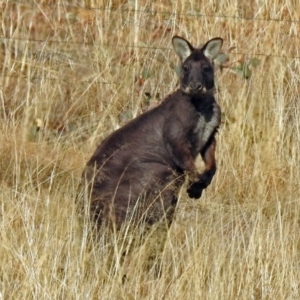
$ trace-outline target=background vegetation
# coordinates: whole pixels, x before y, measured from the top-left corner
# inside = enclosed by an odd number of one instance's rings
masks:
[[[299,84],[300,56],[299,52],[300,6],[298,1],[263,0],[151,1],[144,0],[88,1],[46,1],[1,1],[0,6],[0,167],[0,215],[0,299],[300,299],[299,285],[300,279],[299,159],[300,123]],[[153,270],[145,271],[140,259],[133,260],[130,275],[122,285],[121,268],[116,262],[115,270],[107,271],[104,266],[109,256],[102,237],[98,245],[88,242],[89,223],[82,227],[75,214],[74,197],[83,167],[97,145],[105,136],[128,120],[155,105],[176,87],[177,77],[173,67],[179,62],[171,47],[171,37],[176,34],[186,37],[194,44],[202,44],[212,37],[221,36],[225,41],[224,50],[237,47],[230,52],[230,62],[246,62],[256,56],[261,61],[248,80],[225,69],[218,71],[218,100],[223,112],[223,123],[218,136],[218,173],[200,201],[190,201],[183,189],[176,219],[169,234],[165,250],[161,276],[157,278]]]

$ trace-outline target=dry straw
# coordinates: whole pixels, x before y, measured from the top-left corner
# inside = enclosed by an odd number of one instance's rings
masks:
[[[299,299],[299,244],[299,180],[300,176],[299,165],[300,118],[299,111],[299,19],[300,3],[291,0],[239,1],[183,1],[69,1],[67,6],[63,1],[6,1],[1,3],[0,78],[1,157],[0,220],[0,298],[9,299]],[[177,77],[169,63],[177,63],[175,54],[168,50],[173,34],[183,35],[197,45],[213,37],[220,36],[225,40],[225,47],[235,46],[237,54],[231,54],[231,60],[248,59],[262,53],[261,62],[248,81],[225,70],[217,73],[219,90],[217,96],[223,112],[223,124],[217,137],[218,143],[217,156],[219,168],[213,182],[200,201],[190,201],[183,189],[176,220],[169,233],[161,264],[160,278],[154,269],[146,269],[137,248],[136,260],[126,265],[118,264],[118,243],[110,244],[105,234],[96,242],[90,238],[92,230],[87,220],[79,220],[75,210],[74,197],[80,175],[86,161],[100,141],[110,132],[131,118],[157,103],[177,85]],[[116,249],[114,264],[109,263],[112,248]],[[126,267],[129,275],[124,282],[121,275]]]

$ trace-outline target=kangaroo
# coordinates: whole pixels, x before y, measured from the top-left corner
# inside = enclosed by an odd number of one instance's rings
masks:
[[[214,97],[214,69],[213,62],[222,47],[223,42],[222,38],[213,38],[200,48],[195,48],[185,39],[175,35],[172,39],[173,48],[181,60],[180,75],[180,87],[174,92],[166,97],[161,104],[130,121],[125,125],[112,133],[102,141],[88,162],[83,173],[83,181],[88,187],[90,194],[90,209],[91,215],[98,225],[104,222],[111,222],[118,228],[127,220],[143,221],[150,225],[162,219],[167,221],[168,226],[171,224],[178,199],[178,193],[187,176],[189,180],[187,191],[190,198],[198,199],[211,182],[216,170],[215,152],[216,144],[215,136],[219,127],[221,119],[221,111]],[[196,170],[195,160],[200,153],[205,165],[204,171],[200,173]]]

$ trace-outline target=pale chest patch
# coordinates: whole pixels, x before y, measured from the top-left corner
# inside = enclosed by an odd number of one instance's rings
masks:
[[[220,108],[217,103],[213,103],[213,112],[209,120],[204,115],[200,113],[198,115],[198,121],[194,131],[198,138],[198,146],[199,150],[201,150],[207,142],[213,132],[220,126],[221,118],[221,113]]]

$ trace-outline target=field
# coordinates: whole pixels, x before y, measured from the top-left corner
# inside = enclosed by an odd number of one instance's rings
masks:
[[[124,0],[74,1],[47,0],[41,1],[0,1],[0,120],[0,216],[0,299],[255,299],[300,299],[300,179],[300,56],[299,52],[300,4],[296,0],[250,1],[243,0],[171,1]],[[181,35],[197,46],[218,35],[224,39],[224,52],[229,54],[230,60],[224,68],[216,72],[218,87],[217,98],[223,113],[222,125],[217,136],[217,150],[218,172],[199,202],[189,199],[184,189],[181,193],[179,207],[164,250],[160,277],[152,270],[143,269],[142,253],[127,269],[130,274],[122,281],[122,265],[117,264],[120,250],[115,247],[115,266],[110,270],[104,268],[110,258],[104,235],[97,244],[90,238],[91,227],[86,219],[83,224],[77,217],[74,199],[82,171],[87,160],[104,137],[133,117],[154,106],[175,89],[178,81],[174,68],[179,62],[171,46],[172,35]],[[233,73],[231,68],[247,64],[254,59],[259,63],[248,77]]]

